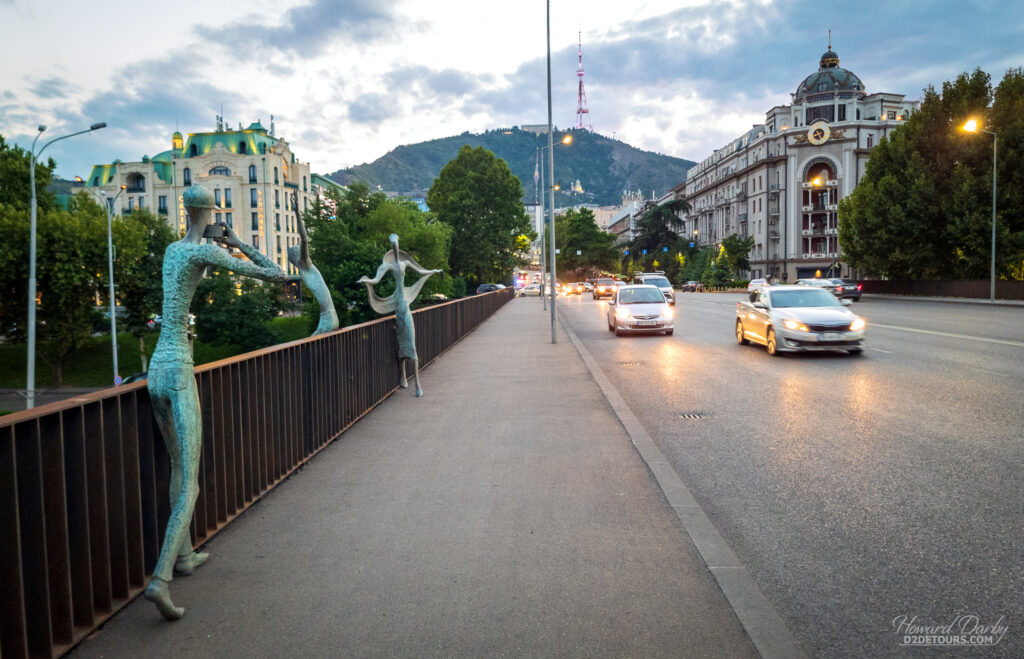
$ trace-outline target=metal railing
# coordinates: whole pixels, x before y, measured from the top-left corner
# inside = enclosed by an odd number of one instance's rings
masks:
[[[973,298],[987,299],[990,294],[990,280],[877,280],[865,279],[860,281],[863,285],[863,293],[876,294]],[[996,299],[1011,300],[1024,300],[1024,281],[996,280]]]
[[[156,563],[169,513],[169,463],[164,443],[154,423],[146,383],[134,383],[0,417],[0,658],[62,655],[142,591]],[[199,492],[190,535],[198,547],[394,391],[400,376],[393,316],[196,367],[195,371],[203,416],[203,443]],[[414,311],[418,354],[425,366],[514,297],[512,287]]]

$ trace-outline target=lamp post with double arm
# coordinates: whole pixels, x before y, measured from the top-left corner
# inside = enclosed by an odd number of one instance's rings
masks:
[[[47,127],[43,125],[38,126],[38,132],[32,143],[30,154],[30,186],[31,190],[30,213],[30,262],[29,267],[27,349],[26,410],[34,407],[35,389],[36,306],[37,289],[36,276],[37,232],[37,199],[35,181],[35,167],[37,160],[50,145],[58,141],[104,128],[108,124],[101,122],[92,124],[88,129],[55,138],[46,143],[37,151],[34,146]]]

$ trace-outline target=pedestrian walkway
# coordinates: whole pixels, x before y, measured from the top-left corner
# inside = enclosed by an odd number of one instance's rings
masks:
[[[404,389],[389,398],[206,545],[212,559],[192,576],[176,578],[170,587],[176,604],[187,608],[184,619],[170,624],[140,597],[72,652],[75,657],[259,657],[282,656],[339,657],[741,657],[758,656],[752,643],[576,349],[560,326],[558,344],[551,344],[551,327],[536,298],[515,299],[422,372],[423,399]]]

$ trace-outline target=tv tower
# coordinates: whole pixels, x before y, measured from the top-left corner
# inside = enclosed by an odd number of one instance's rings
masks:
[[[577,76],[578,78],[578,104],[576,113],[577,115],[577,128],[582,129],[592,130],[592,124],[590,119],[583,79],[584,75],[584,70],[582,60],[581,31],[579,33],[578,64]]]

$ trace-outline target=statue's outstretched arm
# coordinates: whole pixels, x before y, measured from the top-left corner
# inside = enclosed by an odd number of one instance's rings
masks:
[[[363,283],[368,286],[372,286],[380,283],[389,270],[389,265],[386,263],[382,263],[379,267],[374,278],[370,279],[364,276],[359,279],[356,283]]]
[[[227,226],[225,238],[221,242],[225,245],[239,249],[251,260],[247,261],[233,257],[230,253],[221,247],[211,244],[204,245],[204,257],[208,264],[225,268],[239,274],[269,281],[284,282],[288,281],[288,275],[272,261],[256,249],[239,240],[231,228]]]

